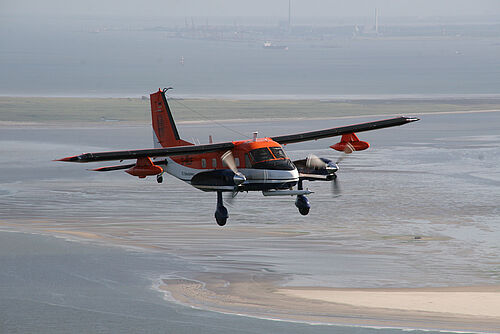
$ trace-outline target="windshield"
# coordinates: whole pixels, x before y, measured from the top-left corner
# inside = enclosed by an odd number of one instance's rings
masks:
[[[280,159],[278,160],[273,160],[260,162],[253,165],[252,168],[259,169],[283,170],[293,170],[296,168],[294,164],[288,159]]]
[[[275,157],[275,158],[280,159],[284,159],[288,158],[285,153],[281,147],[271,147],[269,148]]]
[[[266,146],[263,148],[256,149],[254,150],[249,152],[254,162],[259,162],[263,161],[270,160],[274,159],[274,157]]]

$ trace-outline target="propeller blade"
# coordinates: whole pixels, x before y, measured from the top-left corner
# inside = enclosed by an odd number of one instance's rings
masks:
[[[349,143],[347,143],[343,152],[343,153],[336,162],[336,164],[338,164],[344,160],[347,156],[347,155],[352,153],[355,152],[355,149],[353,145]]]
[[[332,181],[332,195],[333,193],[334,197],[337,197],[341,195],[341,189],[339,183],[337,179],[339,178],[335,177]]]
[[[347,143],[344,150],[344,153],[347,154],[353,153],[355,151],[355,147],[350,143]]]
[[[315,155],[313,154],[309,154],[306,160],[306,167],[310,168],[311,167],[318,169],[324,168],[328,165],[325,162]]]
[[[344,160],[347,156],[348,155],[344,153],[344,154],[341,155],[336,162],[337,165]]]
[[[227,194],[225,200],[228,205],[230,206],[234,205],[235,199],[239,192],[236,190],[232,191],[234,192],[228,193]]]
[[[238,171],[234,157],[231,151],[229,149],[228,151],[224,153],[221,157],[222,162],[235,174],[233,178],[234,182],[236,186],[237,187],[246,181],[246,177],[241,173]]]
[[[239,173],[237,167],[236,168],[236,163],[232,153],[229,149],[228,151],[224,153],[221,157],[222,162],[234,173],[237,174]]]

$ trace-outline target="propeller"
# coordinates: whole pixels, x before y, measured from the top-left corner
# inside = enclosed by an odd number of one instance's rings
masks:
[[[339,158],[336,163],[337,164],[338,164],[348,156],[346,155],[353,153],[355,150],[354,146],[352,144],[348,143],[347,143],[344,149],[343,153]]]
[[[226,151],[221,157],[222,162],[235,174],[233,178],[234,183],[235,185],[235,189],[233,193],[238,191],[238,187],[246,181],[246,177],[240,172],[238,171],[234,157],[231,150]],[[232,196],[235,197],[236,195]]]
[[[341,190],[338,179],[336,176],[332,181],[331,183],[332,185],[332,193],[334,196],[335,197],[339,197],[341,194]]]
[[[337,172],[338,168],[338,163],[344,159],[345,155],[353,152],[353,148],[349,148],[344,151],[344,155],[339,158],[335,164],[333,162],[327,159],[322,159],[313,154],[309,154],[306,160],[306,167],[310,168],[321,169],[327,169],[333,167],[334,164]],[[332,193],[335,197],[340,196],[340,191],[341,191],[339,183],[337,179],[337,175],[333,173],[333,178],[331,178],[332,189]]]
[[[309,154],[306,160],[306,167],[310,168],[311,167],[318,169],[321,169],[326,167],[327,165],[325,162],[315,155],[313,154]]]
[[[226,151],[221,157],[222,162],[234,173],[233,179],[235,186],[231,195],[226,197],[226,201],[229,205],[233,205],[234,199],[238,193],[239,186],[246,181],[246,177],[242,173],[238,171],[234,157],[231,150]]]
[[[221,157],[222,162],[232,171],[236,174],[239,173],[237,169],[236,163],[231,150],[226,151]]]
[[[231,208],[234,205],[236,196],[237,196],[239,192],[236,187],[234,191],[230,193],[226,193],[227,195],[225,197],[225,201]]]
[[[343,153],[338,159],[336,162],[337,165],[341,163],[348,155],[356,151],[355,147],[350,143],[346,143]],[[336,197],[340,196],[341,192],[341,188],[337,177],[335,175],[335,177],[332,181],[332,192],[335,197]]]

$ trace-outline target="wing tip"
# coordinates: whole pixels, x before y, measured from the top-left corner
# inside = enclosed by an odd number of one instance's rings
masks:
[[[408,123],[418,121],[420,120],[420,118],[414,117],[404,117]]]
[[[70,162],[81,162],[81,156],[69,156],[71,157],[60,158],[62,159],[56,159],[52,161]]]

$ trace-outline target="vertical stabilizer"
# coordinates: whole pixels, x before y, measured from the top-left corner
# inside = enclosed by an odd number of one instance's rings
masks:
[[[150,94],[151,109],[153,132],[154,148],[164,147],[169,147],[191,145],[193,144],[180,139],[173,117],[166,99],[165,92],[160,89],[158,90],[160,91]]]

